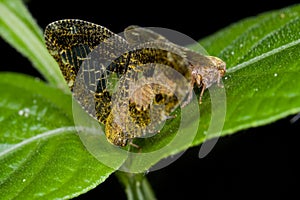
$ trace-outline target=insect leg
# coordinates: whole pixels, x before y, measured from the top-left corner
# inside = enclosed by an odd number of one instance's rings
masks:
[[[206,85],[202,83],[202,89],[200,93],[199,100],[199,104],[202,104],[202,97],[204,92],[206,88]]]

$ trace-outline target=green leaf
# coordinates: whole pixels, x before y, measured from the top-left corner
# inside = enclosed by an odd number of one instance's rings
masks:
[[[141,172],[145,171],[162,159],[182,151],[191,146],[198,145],[208,139],[233,133],[247,128],[266,124],[295,113],[300,112],[299,74],[300,60],[300,5],[267,13],[238,22],[200,41],[210,54],[222,58],[227,64],[228,70],[226,75],[223,79],[226,93],[226,101],[217,101],[216,105],[212,105],[210,100],[216,97],[214,93],[206,90],[200,109],[201,113],[200,120],[196,120],[199,107],[193,102],[184,109],[174,111],[175,118],[167,121],[163,129],[153,137],[145,139],[138,139],[134,141],[141,149],[130,148],[136,153],[129,154],[129,158],[120,169],[125,171],[129,169],[134,172]],[[22,199],[31,199],[35,197],[54,199],[55,198],[70,198],[91,189],[105,180],[114,170],[103,165],[86,151],[74,129],[71,108],[71,98],[60,91],[31,78],[13,74],[1,74],[0,79],[1,108],[0,123],[1,130],[0,145],[0,189],[1,197],[5,199],[17,198]],[[63,83],[56,65],[50,57],[40,39],[39,32],[27,27],[34,22],[27,14],[20,14],[16,11],[21,8],[25,10],[18,0],[15,8],[10,1],[0,0],[0,34],[33,62],[48,81],[57,86]],[[221,133],[214,129],[208,130],[215,114],[210,112],[213,107],[218,111],[226,105],[226,115],[223,129]],[[138,194],[142,191],[151,193],[150,189],[137,187],[136,181],[125,180],[123,176],[121,181],[126,185],[128,196]],[[23,37],[21,33],[22,27],[29,38]],[[223,89],[215,87],[216,91],[222,93]],[[222,116],[222,112],[216,112],[216,116]],[[96,142],[97,138],[87,134]],[[223,126],[221,118],[219,126]],[[119,153],[110,159],[117,157]],[[82,120],[80,115],[77,119]]]
[[[300,73],[300,5],[296,5],[288,8],[262,14],[256,17],[243,20],[201,41],[201,43],[210,53],[219,57],[226,61],[228,69],[226,77],[224,78],[227,100],[227,112],[223,131],[222,135],[233,133],[239,130],[266,124],[300,111],[300,95],[299,91],[300,81],[299,77]],[[199,144],[201,140],[201,135],[194,144]]]
[[[45,47],[44,41],[43,37],[42,32],[26,8],[21,0],[0,0],[0,36],[21,53],[25,56],[32,62],[34,67],[43,75],[48,82],[68,92],[68,88],[66,85],[57,63],[55,61],[50,55]]]
[[[133,169],[143,166],[145,170],[149,166],[153,165],[162,159],[182,151],[189,147],[198,145],[209,139],[234,133],[240,130],[267,124],[292,114],[300,112],[300,35],[300,5],[296,5],[291,7],[262,14],[256,17],[245,19],[226,28],[200,41],[200,42],[210,54],[222,58],[227,64],[227,73],[223,80],[226,97],[225,102],[220,101],[214,95],[216,94],[206,91],[203,98],[203,102],[200,106],[201,115],[199,120],[192,120],[193,116],[185,115],[191,119],[186,121],[180,132],[175,131],[183,119],[178,109],[176,112],[177,117],[168,121],[162,131],[158,134],[151,138],[145,139],[139,139],[133,142],[142,147],[142,152],[146,153],[155,151],[160,152],[151,156],[146,155],[140,159],[134,157],[128,164]],[[225,119],[215,119],[213,126],[220,126],[217,128],[211,127],[214,116],[222,116],[222,110],[219,114],[217,109],[226,107],[226,114]],[[175,145],[176,148],[163,148],[167,145],[171,146],[172,139],[180,137],[181,142]],[[197,133],[192,142],[184,139],[195,131],[198,127]],[[215,98],[215,113],[212,117],[212,109],[211,98]],[[222,88],[215,87],[214,90],[222,94]],[[223,120],[225,120],[223,129],[220,133],[219,128],[223,126]],[[187,111],[195,109],[195,105]],[[189,48],[197,49],[195,45]]]
[[[0,76],[0,131],[0,189],[1,199],[68,199],[83,193],[95,187],[106,179],[114,170],[102,164],[91,155],[84,147],[75,130],[71,110],[72,103],[70,95],[64,94],[61,90],[51,87],[36,79],[23,75],[11,73],[1,73]]]

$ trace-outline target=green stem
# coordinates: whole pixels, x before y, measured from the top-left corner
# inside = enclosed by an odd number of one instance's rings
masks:
[[[150,184],[149,183],[145,175],[143,174],[139,174],[127,173],[119,171],[115,173],[117,177],[121,183],[125,188],[126,195],[128,200],[152,200],[156,199]]]

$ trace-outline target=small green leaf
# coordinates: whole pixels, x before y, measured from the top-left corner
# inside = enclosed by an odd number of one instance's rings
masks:
[[[30,60],[35,68],[44,76],[47,81],[52,84],[68,92],[68,88],[66,85],[62,75],[59,69],[58,65],[50,55],[45,47],[44,41],[43,37],[42,32],[26,8],[21,0],[0,0],[0,36],[16,49]]]
[[[24,75],[9,73],[2,73],[0,76],[0,128],[0,189],[1,199],[68,199],[83,193],[95,187],[106,179],[114,170],[102,164],[91,155],[84,147],[77,134],[72,117],[71,108],[72,105],[71,96],[65,94],[60,90],[46,85],[40,81]]]

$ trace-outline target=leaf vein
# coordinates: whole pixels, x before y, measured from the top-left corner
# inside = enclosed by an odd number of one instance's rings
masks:
[[[255,63],[268,57],[280,52],[281,51],[286,49],[297,45],[300,44],[300,39],[293,41],[287,44],[274,49],[268,52],[264,53],[259,56],[253,58],[247,61],[237,65],[227,70],[227,73],[232,73],[237,71],[247,66]]]
[[[71,126],[73,127],[62,127],[57,129],[51,130],[41,134],[39,134],[33,137],[26,139],[23,141],[1,152],[0,153],[0,159],[3,156],[7,155],[7,154],[12,152],[32,142],[36,141],[40,139],[44,139],[50,137],[63,133],[69,132],[73,132],[76,131],[75,127]]]

